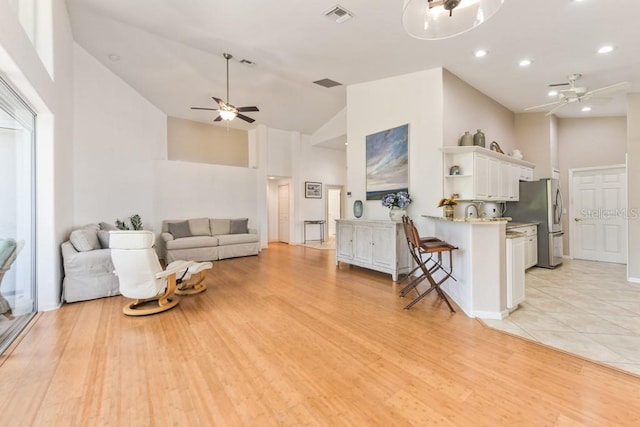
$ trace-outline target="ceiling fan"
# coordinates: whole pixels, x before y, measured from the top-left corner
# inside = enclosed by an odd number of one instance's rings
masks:
[[[253,123],[255,120],[245,115],[241,114],[243,112],[258,112],[259,110],[256,106],[240,107],[236,107],[229,103],[229,60],[234,57],[228,53],[224,53],[223,55],[227,62],[226,65],[226,85],[227,93],[226,102],[221,99],[216,97],[212,97],[217,103],[219,108],[191,107],[191,109],[200,110],[219,111],[219,115],[213,121],[222,121],[220,120],[230,121],[237,117],[249,123]]]
[[[557,83],[548,85],[551,88],[563,88],[556,91],[558,98],[555,102],[525,108],[525,111],[549,107],[554,107],[545,115],[549,116],[568,104],[575,102],[583,102],[593,98],[603,100],[607,98],[595,97],[603,94],[625,89],[629,86],[627,82],[622,82],[593,90],[589,90],[585,87],[576,86],[576,81],[583,76],[579,73],[575,73],[567,76],[568,83]]]

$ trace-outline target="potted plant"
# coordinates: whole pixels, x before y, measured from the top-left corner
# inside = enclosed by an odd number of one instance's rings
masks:
[[[445,218],[453,219],[454,213],[454,206],[458,204],[458,202],[453,198],[442,198],[438,203],[438,207],[444,207],[444,214]]]
[[[390,219],[396,221],[400,221],[403,215],[406,215],[406,208],[411,204],[412,200],[409,195],[407,191],[401,191],[399,192],[386,194],[382,199],[382,205],[390,209],[389,213]]]

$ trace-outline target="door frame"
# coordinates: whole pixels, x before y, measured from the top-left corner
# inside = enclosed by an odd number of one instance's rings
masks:
[[[628,178],[628,172],[626,163],[624,164],[617,164],[613,165],[576,168],[569,169],[568,183],[569,207],[567,218],[569,225],[570,238],[569,257],[570,259],[574,259],[574,250],[576,238],[575,229],[575,221],[571,218],[574,218],[573,186],[574,174],[582,172],[597,171],[603,171],[622,168],[625,170],[625,174]],[[626,185],[628,191],[628,179]],[[625,238],[628,240],[628,232]],[[628,210],[628,200],[626,200],[627,206]],[[627,252],[628,250],[628,241],[627,242]],[[627,257],[627,265],[628,263],[628,255]]]
[[[327,201],[325,204],[325,213],[324,211],[326,227],[325,226],[326,239],[329,235],[329,223],[328,225],[329,217],[329,190],[340,190],[340,219],[344,218],[345,208],[344,186],[340,185],[330,185],[326,184],[325,187],[325,200]],[[337,224],[336,226],[336,234],[337,232]]]

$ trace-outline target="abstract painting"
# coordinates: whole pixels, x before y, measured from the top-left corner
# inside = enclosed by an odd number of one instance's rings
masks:
[[[384,195],[390,193],[396,193],[400,191],[408,191],[409,177],[408,150],[408,123],[401,126],[366,136],[366,184],[367,200],[381,200]]]

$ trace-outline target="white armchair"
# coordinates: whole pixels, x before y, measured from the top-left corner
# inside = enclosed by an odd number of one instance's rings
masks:
[[[123,296],[136,300],[123,308],[124,315],[137,316],[152,314],[168,310],[176,306],[179,300],[174,294],[178,286],[178,281],[186,282],[192,273],[198,272],[202,275],[203,271],[212,267],[211,263],[196,263],[189,261],[176,261],[172,263],[163,271],[153,246],[155,235],[149,231],[110,231],[110,245],[112,259],[120,284],[120,292]]]

